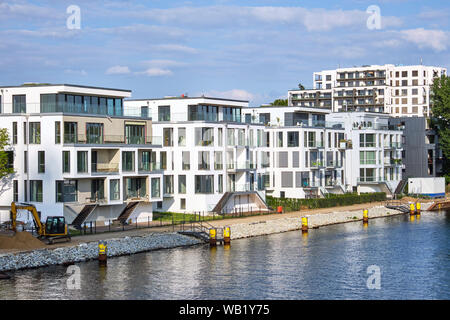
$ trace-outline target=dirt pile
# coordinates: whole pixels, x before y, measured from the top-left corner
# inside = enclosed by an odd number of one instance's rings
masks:
[[[46,246],[43,242],[36,238],[29,232],[18,232],[13,236],[0,236],[0,249],[36,249],[46,247]]]

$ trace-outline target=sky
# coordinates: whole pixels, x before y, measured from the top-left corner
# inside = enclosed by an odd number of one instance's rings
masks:
[[[366,0],[278,1],[267,0],[251,1],[203,1],[52,0],[34,1],[16,0],[0,1],[0,86],[15,85],[30,82],[79,84],[132,90],[132,98],[158,98],[166,96],[199,95],[248,100],[253,107],[287,97],[287,91],[296,88],[300,82],[307,88],[312,88],[313,72],[338,68],[374,64],[420,64],[447,67],[450,56],[450,1]],[[79,16],[75,16],[70,6],[79,7]],[[374,6],[379,9],[379,20],[375,12],[367,9]]]

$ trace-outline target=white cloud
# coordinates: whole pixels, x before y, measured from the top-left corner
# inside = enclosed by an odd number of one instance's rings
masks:
[[[117,74],[128,74],[131,72],[127,66],[123,66],[118,65],[114,66],[113,66],[107,69],[106,74],[110,75]]]
[[[169,76],[173,74],[171,70],[154,67],[150,68],[148,68],[148,69],[142,72],[137,72],[134,74],[140,74],[149,76],[153,77],[162,76]]]
[[[448,32],[440,30],[429,30],[422,28],[418,28],[416,29],[412,29],[404,30],[400,31],[400,34],[403,39],[409,42],[416,44],[420,49],[429,48],[433,49],[435,51],[439,52],[447,50],[450,38]]]
[[[152,47],[156,50],[165,51],[171,51],[187,53],[193,53],[191,54],[197,53],[197,49],[190,47],[182,45],[176,44],[158,44],[160,45],[155,45]]]
[[[219,98],[223,98],[240,100],[244,100],[249,101],[254,99],[255,95],[245,90],[239,89],[234,89],[227,91],[223,91],[211,90],[204,93],[202,94],[205,96]]]
[[[186,64],[185,63],[173,60],[161,59],[154,59],[150,60],[146,60],[142,62],[144,64],[150,67],[161,67],[159,68],[168,67],[172,67],[183,66]]]

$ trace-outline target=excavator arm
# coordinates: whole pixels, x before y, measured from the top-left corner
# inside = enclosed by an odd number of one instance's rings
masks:
[[[30,211],[32,215],[36,225],[38,233],[41,236],[45,235],[45,229],[40,219],[36,209],[34,205],[22,203],[18,203],[12,202],[11,205],[11,213],[12,229],[15,233],[16,232],[17,224],[16,220],[17,218],[17,210],[25,210]]]

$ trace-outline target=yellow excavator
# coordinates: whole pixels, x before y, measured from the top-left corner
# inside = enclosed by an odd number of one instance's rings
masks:
[[[34,223],[38,234],[38,238],[42,240],[48,244],[52,244],[56,239],[66,239],[67,241],[71,241],[71,238],[68,233],[68,227],[63,216],[49,216],[44,224],[41,222],[40,218],[35,206],[31,204],[23,203],[19,203],[11,202],[11,228],[15,233],[17,230],[17,210],[27,210],[32,214]]]

